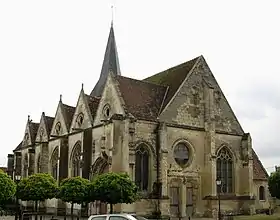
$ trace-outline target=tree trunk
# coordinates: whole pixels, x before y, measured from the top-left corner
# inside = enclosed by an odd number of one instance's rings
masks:
[[[113,204],[110,204],[110,214],[113,214]]]
[[[71,220],[74,220],[73,211],[74,203],[72,201],[71,206]]]
[[[38,201],[35,201],[35,220],[39,219],[38,218]]]

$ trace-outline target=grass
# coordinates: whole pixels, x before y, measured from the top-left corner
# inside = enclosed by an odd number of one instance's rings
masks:
[[[237,216],[233,219],[236,220],[280,220],[280,214],[276,213],[278,214],[271,215],[267,215],[263,214],[248,216]]]

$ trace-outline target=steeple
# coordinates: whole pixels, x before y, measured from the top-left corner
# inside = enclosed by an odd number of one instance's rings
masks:
[[[121,75],[121,73],[119,63],[117,50],[113,27],[113,23],[112,21],[108,39],[105,53],[102,67],[100,77],[97,83],[92,91],[90,95],[99,97],[101,96],[110,70],[116,75]]]

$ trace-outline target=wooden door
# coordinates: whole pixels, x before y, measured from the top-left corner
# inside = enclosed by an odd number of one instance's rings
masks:
[[[179,215],[179,187],[170,187],[170,213],[171,217],[178,217]]]

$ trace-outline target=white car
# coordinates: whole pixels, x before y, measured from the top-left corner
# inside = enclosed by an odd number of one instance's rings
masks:
[[[90,220],[147,220],[147,219],[141,216],[140,216],[133,214],[128,214],[122,213],[124,214],[110,214],[96,215],[92,215],[87,219]]]

